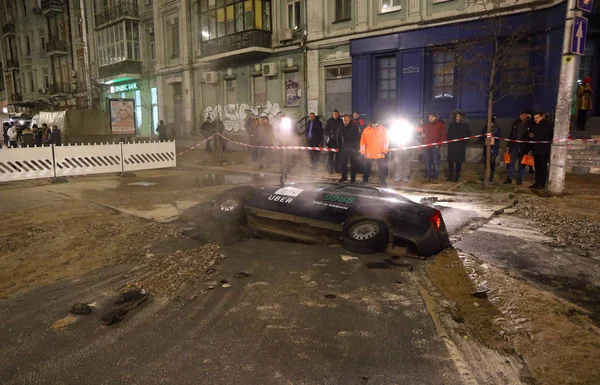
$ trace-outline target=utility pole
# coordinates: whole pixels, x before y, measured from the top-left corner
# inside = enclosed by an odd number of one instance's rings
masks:
[[[564,190],[568,144],[566,140],[569,134],[569,129],[571,118],[571,113],[572,99],[576,89],[576,85],[579,68],[579,56],[572,53],[573,49],[573,40],[576,39],[576,53],[583,52],[583,40],[582,28],[577,28],[577,31],[573,31],[576,16],[581,16],[582,12],[577,9],[577,0],[568,0],[567,5],[563,41],[563,52],[561,64],[557,102],[555,117],[554,140],[551,151],[548,185],[548,190],[550,194],[558,195],[562,194]]]

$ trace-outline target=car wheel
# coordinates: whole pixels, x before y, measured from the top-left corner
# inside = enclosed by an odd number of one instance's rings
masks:
[[[243,194],[225,193],[217,199],[212,208],[213,214],[217,219],[226,222],[237,222],[243,220],[244,196]]]
[[[349,221],[344,225],[342,238],[345,249],[352,252],[366,254],[378,252],[386,250],[388,241],[388,227],[382,220],[364,218],[352,221]]]

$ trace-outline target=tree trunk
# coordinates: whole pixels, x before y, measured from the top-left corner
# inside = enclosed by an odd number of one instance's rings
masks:
[[[485,169],[484,180],[484,186],[490,186],[491,166],[492,162],[491,155],[491,146],[492,140],[486,136],[485,140],[486,146],[485,145],[486,157]],[[487,127],[487,134],[493,133],[492,121],[493,113],[493,95],[490,91],[488,98],[488,104]]]

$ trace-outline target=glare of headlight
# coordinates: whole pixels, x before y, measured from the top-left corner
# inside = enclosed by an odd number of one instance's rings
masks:
[[[25,121],[24,120],[20,120],[19,123],[19,125],[24,125],[25,123]]]
[[[292,127],[292,122],[291,118],[287,117],[285,117],[281,119],[280,123],[281,129],[286,131],[290,131]]]
[[[414,129],[412,125],[408,121],[401,119],[403,120],[397,120],[392,122],[390,128],[390,138],[393,143],[400,144],[405,144],[409,142],[413,135],[413,131]]]

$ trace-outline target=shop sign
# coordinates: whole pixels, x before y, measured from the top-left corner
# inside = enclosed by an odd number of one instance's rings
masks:
[[[110,93],[117,93],[131,91],[139,90],[137,81],[132,83],[127,83],[114,85],[110,86]]]

